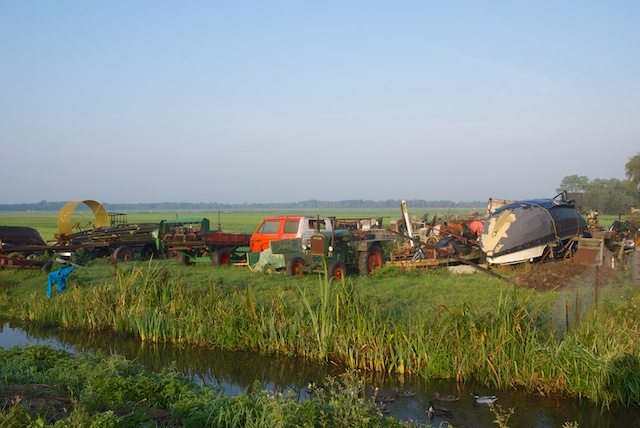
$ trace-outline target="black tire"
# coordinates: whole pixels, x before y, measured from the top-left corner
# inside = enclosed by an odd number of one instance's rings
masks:
[[[302,276],[304,269],[305,263],[303,259],[299,257],[295,257],[288,260],[286,264],[286,272],[287,276]]]
[[[47,261],[42,265],[41,270],[41,271],[45,273],[49,273],[51,271],[53,263],[52,261]]]
[[[358,266],[360,275],[368,275],[375,270],[383,266],[384,262],[383,254],[381,248],[377,245],[371,245],[367,252],[361,253],[359,257],[359,262]]]
[[[147,243],[142,248],[140,252],[142,260],[158,259],[157,249],[155,244]]]
[[[24,259],[24,255],[22,253],[15,251],[17,252],[11,252],[5,257],[7,258],[15,260],[22,260]]]
[[[114,251],[113,255],[116,260],[125,262],[128,261],[133,261],[134,259],[134,253],[132,249],[130,247],[126,246],[120,246]]]
[[[327,273],[330,279],[343,280],[346,276],[346,267],[345,263],[340,260],[335,260],[329,265]]]
[[[229,252],[225,249],[218,249],[213,252],[211,256],[211,262],[212,266],[226,266],[230,264],[230,257]]]
[[[194,262],[183,252],[178,250],[177,255],[177,264],[180,266],[190,266],[194,264]]]

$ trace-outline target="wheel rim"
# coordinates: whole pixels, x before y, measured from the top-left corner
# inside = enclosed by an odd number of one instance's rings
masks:
[[[297,262],[293,264],[293,268],[292,271],[294,276],[301,276],[302,274],[302,269],[303,265],[301,262]]]
[[[228,265],[230,261],[230,257],[229,254],[222,254],[220,258],[220,265]]]
[[[338,267],[334,270],[333,277],[338,280],[342,280],[344,274],[343,267],[339,266],[341,267]]]
[[[382,260],[381,255],[377,252],[371,252],[373,253],[369,254],[368,260],[368,264],[369,272],[370,272],[382,266]]]

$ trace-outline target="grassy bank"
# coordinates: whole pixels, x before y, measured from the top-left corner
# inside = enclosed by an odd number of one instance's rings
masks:
[[[313,426],[340,427],[397,427],[410,425],[380,415],[373,401],[352,393],[360,386],[355,378],[348,374],[339,379],[327,379],[327,385],[333,386],[325,392],[315,394],[304,402],[286,394],[275,394],[256,384],[250,393],[229,397],[209,386],[201,386],[178,375],[169,367],[158,373],[150,373],[137,364],[115,356],[103,359],[82,355],[76,356],[44,346],[31,346],[23,348],[1,349],[0,384],[0,427],[153,427],[157,426],[212,427],[295,427]]]
[[[556,303],[573,296],[574,290],[565,296],[559,291],[538,292],[524,290],[494,278],[478,274],[455,276],[440,271],[403,273],[386,267],[371,277],[355,277],[343,282],[329,282],[313,275],[300,278],[255,274],[241,268],[179,267],[172,261],[111,265],[103,260],[75,272],[69,280],[68,292],[48,300],[44,295],[45,281],[39,272],[0,271],[3,313],[26,320],[72,328],[104,329],[130,333],[146,341],[175,343],[298,356],[327,361],[346,367],[383,372],[412,373],[428,378],[451,378],[462,382],[473,379],[496,389],[516,388],[531,393],[554,394],[585,397],[605,407],[617,401],[628,406],[640,405],[639,345],[634,340],[640,330],[637,304],[640,298],[627,279],[601,290],[599,311],[586,310],[580,323],[565,333],[553,320]]]

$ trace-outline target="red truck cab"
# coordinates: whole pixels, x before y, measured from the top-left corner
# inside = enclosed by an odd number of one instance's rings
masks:
[[[332,230],[332,224],[330,219],[326,218],[303,216],[278,216],[264,219],[254,232],[250,240],[250,252],[260,252],[268,248],[271,240],[278,240],[302,238],[303,241],[308,240],[313,233],[318,230],[323,231]]]

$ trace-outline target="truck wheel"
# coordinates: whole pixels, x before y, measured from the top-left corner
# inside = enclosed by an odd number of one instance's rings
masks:
[[[383,255],[381,248],[377,245],[372,245],[367,252],[360,253],[358,266],[359,268],[359,273],[362,275],[367,275],[374,271],[382,266],[384,262]]]
[[[156,246],[154,244],[146,243],[142,248],[140,252],[143,260],[149,260],[153,258],[158,259]]]
[[[335,260],[329,265],[328,270],[328,274],[330,279],[332,278],[338,280],[343,280],[346,275],[346,267],[344,263],[340,260]]]
[[[286,264],[286,272],[287,276],[302,276],[305,263],[303,259],[299,257],[295,257],[288,260]]]
[[[131,261],[134,259],[134,255],[133,251],[130,247],[126,246],[120,246],[115,250],[113,254],[115,259],[119,261]]]
[[[229,265],[230,261],[230,256],[227,250],[225,249],[220,249],[213,252],[211,258],[211,262],[212,266],[224,266]]]
[[[180,266],[190,266],[194,264],[194,263],[184,252],[178,251],[177,254],[177,264]]]

